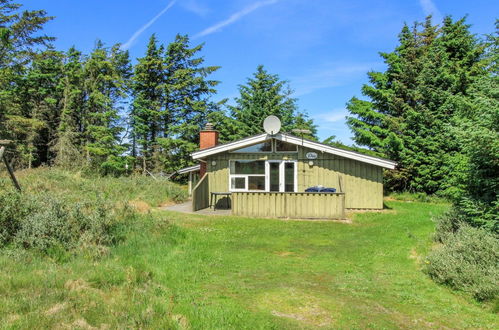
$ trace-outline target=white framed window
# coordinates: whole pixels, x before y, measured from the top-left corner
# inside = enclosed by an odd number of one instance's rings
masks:
[[[241,191],[256,192],[260,191],[269,192],[297,192],[297,160],[229,160],[229,191],[239,192]]]
[[[229,160],[229,191],[266,191],[266,180],[265,161],[261,160]]]

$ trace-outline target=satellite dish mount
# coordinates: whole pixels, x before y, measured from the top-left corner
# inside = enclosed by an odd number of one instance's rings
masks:
[[[266,117],[263,123],[263,125],[264,129],[267,134],[272,135],[278,134],[281,128],[281,122],[278,117],[274,116],[275,115],[271,115],[267,117]]]

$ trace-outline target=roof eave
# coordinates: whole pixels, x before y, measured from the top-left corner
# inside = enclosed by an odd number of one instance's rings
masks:
[[[241,148],[245,146],[262,142],[271,138],[275,138],[285,142],[306,147],[319,151],[324,152],[359,161],[388,169],[395,169],[397,163],[390,160],[377,157],[370,156],[360,153],[326,145],[321,143],[305,139],[284,133],[280,133],[272,136],[265,133],[251,137],[221,145],[193,152],[191,155],[194,160],[201,160],[211,155]]]

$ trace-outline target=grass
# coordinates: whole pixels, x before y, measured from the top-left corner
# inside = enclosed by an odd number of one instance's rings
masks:
[[[355,214],[352,224],[321,221],[291,221],[191,215],[151,209],[141,214],[129,229],[125,240],[110,249],[109,253],[98,259],[78,254],[63,262],[25,250],[4,249],[0,256],[0,328],[107,328],[154,328],[201,329],[240,328],[244,329],[373,328],[495,328],[499,327],[498,316],[490,311],[490,306],[477,304],[470,297],[436,284],[420,271],[425,255],[430,247],[434,225],[430,218],[447,210],[447,204],[393,201],[386,201],[389,211]],[[132,193],[152,205],[166,203],[154,188],[144,192],[137,190]],[[74,183],[57,185],[50,183],[47,188],[55,191],[67,189],[68,194],[76,194]],[[113,187],[129,187],[124,178],[122,183],[107,179]],[[130,199],[123,193],[109,192],[110,196]],[[83,182],[82,187],[93,186],[92,182]],[[74,180],[63,176],[62,180]]]
[[[33,194],[44,194],[48,192],[54,195],[61,195],[74,201],[89,200],[104,200],[114,202],[128,202],[141,211],[146,211],[153,207],[166,205],[185,200],[187,196],[187,189],[161,178],[157,181],[150,177],[141,176],[123,177],[116,178],[112,177],[88,177],[79,172],[71,172],[53,168],[39,168],[16,172],[17,177],[24,191]],[[6,174],[1,172],[5,176],[0,176],[0,188],[11,188],[11,183]]]

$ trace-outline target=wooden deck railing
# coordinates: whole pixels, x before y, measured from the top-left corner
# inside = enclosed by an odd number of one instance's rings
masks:
[[[206,173],[198,182],[195,186],[192,191],[192,201],[193,211],[197,211],[209,207],[209,183],[208,174]]]
[[[239,215],[257,217],[291,218],[306,219],[343,219],[345,215],[345,193],[314,193],[300,192],[296,193],[262,192],[236,192],[232,194],[232,214]]]

